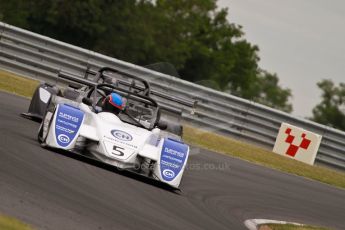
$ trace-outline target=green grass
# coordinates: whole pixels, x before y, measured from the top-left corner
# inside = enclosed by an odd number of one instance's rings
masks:
[[[3,230],[34,230],[30,226],[19,221],[13,218],[0,215],[0,229]]]
[[[18,76],[8,72],[0,70],[0,90],[4,91],[18,95],[30,98],[33,94],[36,87],[38,86],[39,82],[34,80],[21,77]]]
[[[260,226],[259,230],[328,230],[330,229],[320,227],[306,226],[298,226],[290,224],[283,225],[281,224],[268,224],[266,225]]]
[[[201,130],[185,125],[184,128],[184,140],[188,143],[217,152],[229,155],[246,160],[247,161],[265,166],[285,172],[301,176],[315,180],[342,188],[345,188],[345,174],[328,168],[317,166],[312,166],[284,157],[262,148],[219,135]]]
[[[262,148],[219,135],[213,133],[207,132],[185,125],[184,128],[184,140],[188,143],[217,152],[229,155],[272,168],[285,172],[305,177],[342,188],[345,188],[345,174],[334,170],[318,166],[312,166],[284,157],[273,153]],[[39,82],[12,74],[4,71],[0,71],[0,90],[9,92],[26,97],[31,97]]]

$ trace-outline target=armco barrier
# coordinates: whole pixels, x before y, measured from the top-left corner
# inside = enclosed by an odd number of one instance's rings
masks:
[[[83,77],[87,70],[96,70],[101,67],[108,66],[116,68],[128,73],[142,76],[149,82],[154,90],[167,93],[182,98],[199,100],[193,116],[189,108],[165,101],[160,101],[178,109],[182,109],[184,121],[198,127],[254,143],[272,150],[281,122],[286,122],[322,135],[323,137],[317,157],[317,162],[340,169],[345,170],[345,133],[335,129],[315,123],[305,119],[297,118],[289,114],[246,100],[224,93],[213,90],[205,87],[119,60],[46,37],[0,22],[0,68],[43,81],[56,82],[58,72],[63,71]]]

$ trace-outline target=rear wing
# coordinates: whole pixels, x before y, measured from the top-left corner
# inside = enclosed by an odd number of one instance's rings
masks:
[[[155,90],[151,90],[150,85],[147,81],[140,78],[140,77],[129,74],[122,71],[107,67],[103,67],[98,72],[90,70],[86,71],[84,78],[75,75],[67,72],[61,71],[58,73],[58,77],[63,79],[67,81],[72,88],[78,88],[84,86],[93,87],[97,85],[99,80],[101,76],[105,76],[110,80],[116,77],[104,74],[105,71],[110,71],[121,75],[122,76],[128,77],[129,80],[133,79],[142,83],[143,84],[133,84],[133,82],[127,81],[120,79],[116,79],[116,83],[118,87],[129,87],[134,90],[137,90],[144,93],[144,96],[151,96],[158,101],[158,103],[163,113],[168,112],[177,115],[182,115],[183,110],[193,115],[197,104],[196,100],[189,99],[168,95],[165,93]],[[91,80],[87,79],[87,75],[92,75],[93,79]]]

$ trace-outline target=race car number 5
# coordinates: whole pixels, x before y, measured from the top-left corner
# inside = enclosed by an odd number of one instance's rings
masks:
[[[123,150],[125,149],[118,146],[115,146],[114,144],[112,154],[116,155],[117,156],[124,156],[124,152],[120,151]]]

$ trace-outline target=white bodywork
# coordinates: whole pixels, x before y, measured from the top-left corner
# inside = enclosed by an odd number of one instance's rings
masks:
[[[126,123],[122,122],[116,115],[106,112],[94,113],[87,105],[80,103],[78,108],[72,107],[62,104],[58,104],[54,113],[47,114],[43,123],[44,136],[46,137],[44,141],[46,145],[55,148],[63,149],[75,152],[78,146],[82,146],[97,159],[108,164],[125,169],[138,169],[138,167],[144,167],[146,162],[150,162],[152,167],[148,176],[168,184],[173,187],[177,188],[179,186],[187,161],[189,153],[189,147],[181,142],[160,137],[161,130],[157,128],[149,130]]]

